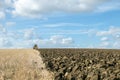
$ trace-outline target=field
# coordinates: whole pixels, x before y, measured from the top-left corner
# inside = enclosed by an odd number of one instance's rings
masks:
[[[38,51],[30,49],[10,49],[12,50],[7,49],[3,50],[5,49],[1,50],[0,51],[0,80],[53,80],[53,73],[50,72],[45,69],[45,65],[42,61],[42,58],[40,56]]]
[[[120,50],[115,50],[109,49],[111,50],[99,49],[39,49],[40,52],[42,56],[43,60],[46,65],[46,67],[48,70],[53,72],[55,76],[54,80],[120,80]]]
[[[38,49],[38,52],[37,50],[29,49],[1,49],[0,52],[0,80],[120,80],[120,50],[116,50],[96,49]]]

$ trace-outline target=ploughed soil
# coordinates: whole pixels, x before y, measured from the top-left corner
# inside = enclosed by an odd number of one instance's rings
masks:
[[[38,49],[40,52],[47,69],[53,72],[55,76],[54,80],[120,80],[120,50],[115,50],[109,49],[111,50],[101,49]]]

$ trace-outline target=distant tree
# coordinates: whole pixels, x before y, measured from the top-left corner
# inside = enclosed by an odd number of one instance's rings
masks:
[[[38,47],[36,43],[33,47],[33,49],[38,49]]]

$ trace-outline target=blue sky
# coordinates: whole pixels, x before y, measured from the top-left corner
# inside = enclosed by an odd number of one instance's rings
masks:
[[[109,48],[120,49],[120,20],[120,0],[43,0],[0,0],[0,48],[32,48],[33,44],[38,44],[40,48]]]

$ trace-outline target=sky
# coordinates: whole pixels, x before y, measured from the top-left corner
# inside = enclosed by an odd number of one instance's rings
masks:
[[[95,48],[120,49],[120,0],[0,0],[0,48],[32,48],[34,44],[36,44],[41,48]]]

